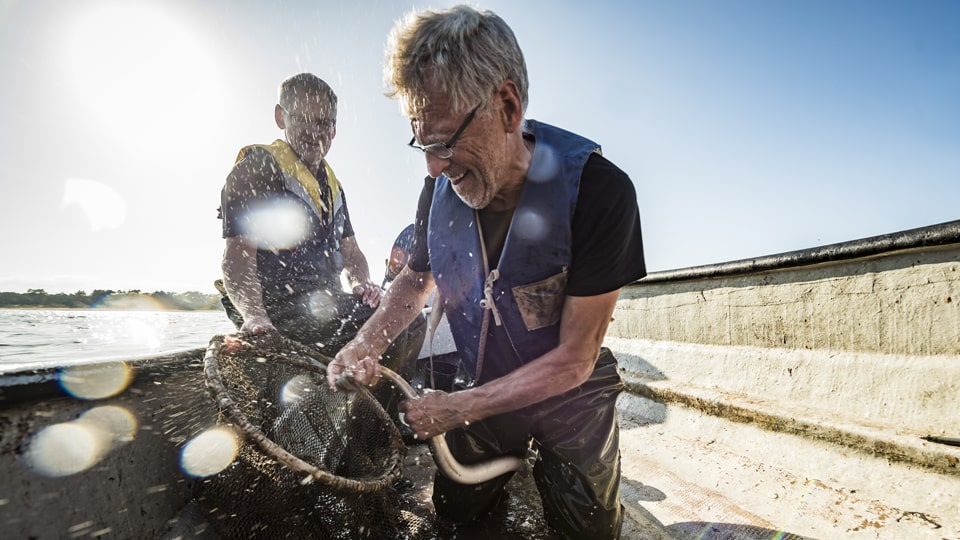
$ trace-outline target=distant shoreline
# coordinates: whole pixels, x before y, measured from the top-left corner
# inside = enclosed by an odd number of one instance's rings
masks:
[[[223,308],[174,309],[157,306],[150,309],[130,308],[99,306],[72,307],[54,306],[0,306],[0,310],[19,311],[115,311],[150,312],[223,312]]]
[[[0,308],[23,309],[86,309],[132,311],[215,311],[222,308],[221,295],[207,294],[197,292],[175,293],[160,291],[146,294],[139,290],[119,291],[97,289],[88,294],[84,290],[73,293],[49,293],[42,289],[29,289],[26,293],[0,292]]]

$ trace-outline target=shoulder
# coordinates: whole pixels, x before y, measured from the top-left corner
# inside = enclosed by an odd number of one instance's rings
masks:
[[[636,204],[636,192],[634,184],[628,175],[609,160],[598,153],[594,153],[588,158],[581,175],[578,201],[589,200],[592,206],[599,211],[603,208],[609,208],[610,204],[622,205],[624,203]],[[607,204],[601,203],[608,200]]]
[[[581,182],[587,181],[591,184],[603,184],[609,187],[619,187],[624,189],[628,188],[633,190],[633,184],[628,175],[604,156],[598,153],[594,153],[589,156],[584,167],[581,178]]]
[[[274,157],[267,149],[257,145],[253,145],[241,150],[242,156],[235,164],[233,170],[248,174],[272,174],[279,171],[279,165]]]
[[[236,162],[227,178],[225,188],[229,190],[241,192],[248,192],[260,190],[275,191],[282,187],[282,181],[280,168],[275,159],[266,149],[256,146],[248,147],[242,158]]]

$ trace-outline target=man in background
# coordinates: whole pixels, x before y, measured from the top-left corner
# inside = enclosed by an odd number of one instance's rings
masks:
[[[408,262],[414,234],[414,225],[410,224],[399,233],[392,246],[390,256],[385,262],[385,273],[381,288],[385,289],[396,277],[402,269]]]
[[[322,352],[331,356],[351,338],[379,304],[383,290],[371,280],[367,260],[358,245],[350,219],[344,189],[325,157],[337,132],[337,96],[327,83],[311,73],[299,73],[282,82],[273,117],[285,136],[269,144],[247,146],[241,150],[222,190],[221,215],[226,245],[222,260],[224,303],[238,330],[257,334],[274,331],[294,340],[320,347]],[[344,279],[352,290],[344,291]]]

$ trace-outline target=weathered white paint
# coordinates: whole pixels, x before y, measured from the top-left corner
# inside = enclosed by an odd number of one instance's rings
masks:
[[[960,351],[960,246],[898,252],[886,256],[722,278],[640,284],[624,288],[608,333],[610,337],[723,345],[743,345],[787,350],[808,349],[889,354],[944,356],[947,362],[956,362]]]
[[[888,252],[828,263],[700,278],[650,280],[623,289],[605,343],[618,357],[629,391],[619,401],[622,421],[623,491],[631,517],[658,525],[677,538],[770,538],[781,532],[815,538],[960,538],[960,448],[926,441],[922,435],[960,436],[960,244]]]

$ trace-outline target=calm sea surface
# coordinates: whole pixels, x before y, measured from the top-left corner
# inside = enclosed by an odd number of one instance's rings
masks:
[[[0,372],[28,366],[73,364],[94,360],[121,360],[206,346],[213,335],[232,332],[234,328],[222,311],[197,311],[183,312],[161,311],[55,310],[30,310],[0,309]]]

